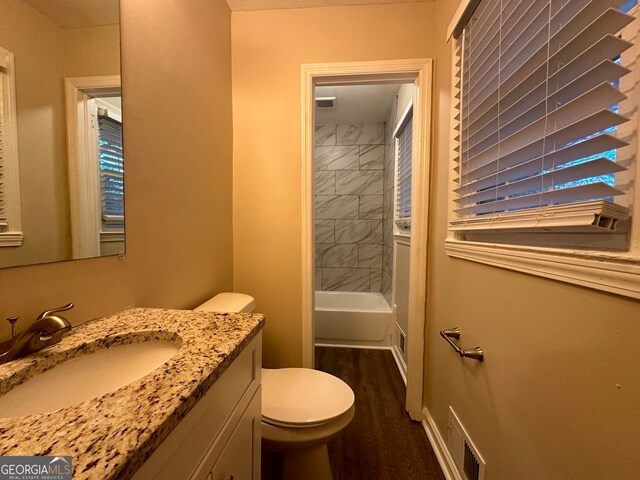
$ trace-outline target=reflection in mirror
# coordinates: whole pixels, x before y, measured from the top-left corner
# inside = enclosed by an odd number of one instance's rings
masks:
[[[122,124],[120,82],[119,0],[0,0],[0,267],[14,266],[124,253],[124,158],[122,152]]]

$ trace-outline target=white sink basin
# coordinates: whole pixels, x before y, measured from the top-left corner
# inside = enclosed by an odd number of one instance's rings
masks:
[[[115,346],[73,358],[57,365],[49,370],[30,378],[0,397],[0,418],[17,417],[53,411],[80,403],[101,396],[125,386],[147,375],[170,359],[181,347],[174,343],[162,341],[149,341],[131,344]]]

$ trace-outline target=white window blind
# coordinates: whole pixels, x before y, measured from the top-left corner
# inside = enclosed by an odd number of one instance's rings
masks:
[[[124,227],[124,163],[122,141],[122,123],[105,115],[98,115],[98,121],[99,127],[98,131],[99,149],[100,184],[101,194],[101,216],[103,229],[120,229]]]
[[[620,181],[633,162],[620,160],[619,151],[629,144],[619,133],[619,127],[630,120],[617,108],[627,97],[621,90],[621,81],[630,71],[623,60],[624,53],[634,45],[619,34],[635,18],[622,11],[631,3],[614,0],[481,0],[456,43],[455,127],[454,206],[449,228],[453,231],[493,231],[506,229],[517,231],[551,230],[561,232],[613,231],[629,217],[627,183]]]
[[[399,228],[403,230],[410,230],[411,224],[411,193],[412,171],[412,144],[413,140],[412,127],[412,111],[410,110],[401,122],[395,135],[396,139],[397,156],[396,165],[396,212],[395,221]]]

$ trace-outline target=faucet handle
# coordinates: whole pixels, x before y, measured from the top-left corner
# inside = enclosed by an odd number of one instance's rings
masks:
[[[5,319],[10,323],[11,327],[11,336],[12,338],[15,337],[15,325],[18,320],[21,317],[16,316],[12,316]]]
[[[53,314],[69,310],[73,308],[75,304],[71,303],[66,304],[66,305],[45,311],[36,317],[36,321],[44,318]]]

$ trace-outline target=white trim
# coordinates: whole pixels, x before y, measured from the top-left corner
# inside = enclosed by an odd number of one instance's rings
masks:
[[[125,235],[124,231],[100,231],[100,239],[101,243],[118,242],[125,242]]]
[[[314,364],[314,233],[313,210],[313,168],[314,86],[324,84],[414,82],[414,140],[412,179],[412,218],[416,219],[412,227],[412,238],[410,250],[409,334],[407,340],[407,362],[408,366],[406,407],[412,419],[419,421],[422,417],[422,398],[424,362],[425,301],[426,297],[428,227],[429,223],[429,194],[431,163],[433,59],[410,59],[385,61],[317,64],[305,64],[301,65],[302,97],[301,113],[302,129],[302,290],[301,300],[302,308],[302,365],[311,369]]]
[[[394,237],[394,241],[399,244],[410,246],[411,244],[411,236],[406,234],[396,233],[395,233],[393,237]]]
[[[447,41],[451,39],[455,31],[462,27],[457,26],[462,23],[466,24],[470,15],[477,7],[480,1],[481,0],[461,0],[459,5],[447,29],[446,36]]]
[[[97,161],[86,161],[97,156],[96,141],[91,141],[92,136],[97,135],[96,130],[91,124],[91,109],[97,107],[89,102],[92,98],[120,96],[120,76],[70,77],[65,80],[67,127],[67,134],[72,245],[73,259],[100,256],[100,235],[101,225],[99,195],[99,178]]]
[[[622,259],[600,253],[573,251],[558,251],[543,248],[469,242],[449,238],[445,242],[446,253],[450,256],[464,259],[572,283],[612,293],[640,299],[640,260],[631,258]]]
[[[397,344],[392,344],[391,350],[400,374],[405,385],[405,387],[407,383],[407,379],[406,375],[407,367],[406,363],[402,357],[402,355]]]
[[[0,247],[21,247],[24,238],[21,222],[21,209],[18,142],[17,125],[17,115],[15,85],[15,61],[14,54],[0,47],[0,62],[6,71],[0,75],[2,99],[1,103],[3,110],[0,114],[3,124],[3,168],[4,186],[3,191],[4,195],[6,222],[6,231],[0,232]]]
[[[423,414],[422,425],[428,437],[429,441],[444,475],[447,480],[464,480],[457,468],[454,460],[449,451],[446,443],[442,437],[434,421],[426,407],[423,410]]]
[[[21,246],[24,240],[24,234],[21,232],[4,232],[0,234],[0,247],[17,247]]]
[[[105,101],[101,98],[95,98],[95,101],[98,107],[98,108],[102,108],[106,110],[109,118],[122,123],[122,113],[120,109],[109,103]]]
[[[314,344],[316,347],[333,348],[345,348],[362,349],[369,350],[367,349],[378,350],[391,350],[391,346],[377,346],[361,345],[339,344],[316,343]]]
[[[395,139],[397,139],[401,131],[405,128],[408,121],[413,115],[413,100],[411,100],[402,114],[399,121],[398,121],[395,129],[392,136]]]

